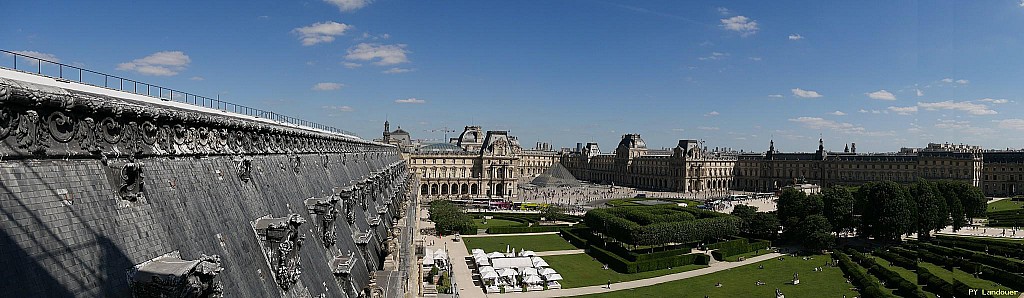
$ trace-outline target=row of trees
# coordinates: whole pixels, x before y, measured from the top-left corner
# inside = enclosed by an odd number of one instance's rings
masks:
[[[867,183],[857,188],[853,193],[847,187],[835,186],[824,190],[821,194],[809,195],[794,189],[785,189],[779,199],[777,215],[783,228],[783,237],[801,242],[811,248],[826,248],[832,245],[836,236],[843,232],[854,232],[863,237],[872,237],[882,240],[898,240],[903,235],[918,233],[920,239],[930,238],[930,232],[952,225],[957,230],[967,225],[970,219],[984,214],[987,201],[980,189],[962,181],[930,181],[920,180],[907,186],[889,181]]]
[[[588,211],[584,217],[584,221],[589,228],[598,233],[629,245],[655,246],[670,243],[690,243],[724,238],[738,234],[741,220],[735,217],[693,208],[646,206],[644,207],[625,207],[603,208]],[[648,224],[640,224],[630,219],[639,219]]]

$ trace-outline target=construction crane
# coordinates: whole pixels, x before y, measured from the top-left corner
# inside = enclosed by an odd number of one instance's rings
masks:
[[[454,133],[458,131],[454,130],[450,130],[446,125],[445,127],[438,129],[424,130],[424,132],[442,132],[444,133],[444,137],[443,142],[447,142],[449,140],[447,136],[448,132]]]

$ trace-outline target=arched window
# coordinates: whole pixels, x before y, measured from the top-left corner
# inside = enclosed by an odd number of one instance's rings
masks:
[[[436,184],[431,184],[431,189],[430,194],[433,195],[438,195],[439,193],[438,185]]]
[[[421,187],[421,195],[428,195],[428,185],[426,184],[422,184]]]
[[[450,187],[451,193],[454,194],[459,194],[459,188],[458,184],[454,183],[452,183]]]
[[[449,192],[448,184],[441,184],[441,195],[447,195]]]
[[[461,193],[464,194],[469,194],[469,185],[467,184],[462,184],[461,187]]]

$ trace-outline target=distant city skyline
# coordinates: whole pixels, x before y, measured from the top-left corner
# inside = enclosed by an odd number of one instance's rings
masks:
[[[345,0],[290,2],[262,0],[244,3],[143,3],[128,1],[34,1],[5,4],[6,17],[0,23],[0,48],[269,110],[353,131],[367,139],[379,138],[385,119],[409,132],[414,139],[443,139],[443,129],[461,131],[465,125],[479,125],[485,130],[508,130],[527,148],[544,141],[556,148],[575,147],[576,142],[598,142],[605,151],[611,151],[624,133],[640,133],[650,148],[673,147],[678,139],[704,139],[707,146],[762,152],[773,138],[779,151],[815,151],[819,137],[824,138],[826,150],[841,151],[846,143],[856,142],[859,152],[894,152],[903,147],[923,147],[930,143],[965,143],[989,149],[1024,148],[1023,83],[1024,71],[1024,1],[973,1],[819,3],[812,1],[759,2],[711,2],[646,1],[448,2]],[[12,57],[0,55],[0,65],[9,66]]]

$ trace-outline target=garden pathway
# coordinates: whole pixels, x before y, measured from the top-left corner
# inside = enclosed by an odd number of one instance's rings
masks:
[[[547,256],[565,255],[576,254],[580,254],[585,253],[585,250],[581,249],[577,249],[575,250],[568,250],[552,251],[536,252],[536,255],[540,257]]]

